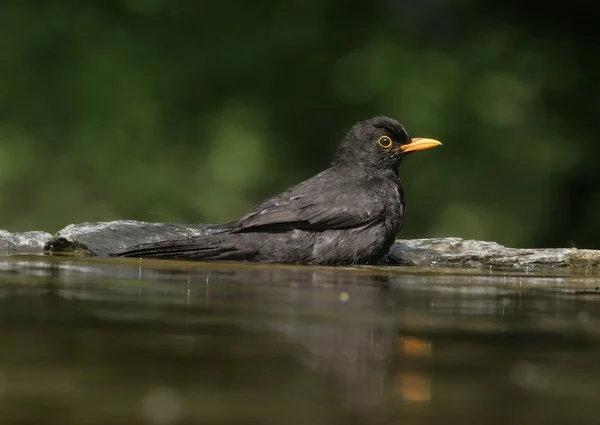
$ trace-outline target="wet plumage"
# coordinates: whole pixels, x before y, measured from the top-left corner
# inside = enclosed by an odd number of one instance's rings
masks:
[[[182,240],[165,241],[126,248],[110,254],[117,256],[182,259],[205,261],[236,260],[263,262],[314,264],[366,264],[378,262],[388,251],[401,227],[404,209],[404,196],[397,170],[404,157],[411,152],[441,144],[431,139],[411,139],[398,121],[385,117],[376,117],[356,124],[343,139],[330,167],[310,178],[261,203],[246,215],[233,222],[216,226],[207,234]]]

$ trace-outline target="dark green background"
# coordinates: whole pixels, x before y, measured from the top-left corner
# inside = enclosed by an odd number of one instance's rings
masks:
[[[4,0],[0,6],[0,227],[13,231],[36,229],[54,231],[72,222],[130,219],[171,222],[224,222],[238,217],[262,199],[326,167],[343,134],[358,120],[381,114],[399,119],[413,136],[434,137],[444,141],[444,147],[411,156],[401,169],[409,204],[402,237],[455,236],[493,240],[513,246],[557,246],[600,247],[600,145],[597,140],[600,103],[598,44],[592,3],[573,1],[560,5],[500,1],[388,0],[356,2],[332,0],[273,1],[112,0],[32,1]]]

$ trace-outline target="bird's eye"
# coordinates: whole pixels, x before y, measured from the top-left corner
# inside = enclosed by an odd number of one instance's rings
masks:
[[[378,139],[378,143],[381,147],[385,149],[389,149],[392,145],[393,142],[392,141],[390,137],[386,136],[383,136]]]

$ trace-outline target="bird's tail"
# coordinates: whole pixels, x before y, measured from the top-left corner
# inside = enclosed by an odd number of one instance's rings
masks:
[[[193,260],[201,261],[236,260],[251,260],[256,253],[253,249],[244,248],[235,242],[236,235],[226,231],[214,234],[188,237],[184,239],[147,243],[121,249],[109,253],[110,256],[125,257]]]

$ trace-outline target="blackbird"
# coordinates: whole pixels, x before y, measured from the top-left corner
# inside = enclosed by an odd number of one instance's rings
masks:
[[[387,117],[376,117],[355,124],[343,139],[329,168],[261,203],[246,215],[231,223],[216,225],[205,234],[186,238],[139,245],[119,250],[109,254],[115,256],[181,259],[205,261],[234,260],[261,262],[311,264],[376,264],[389,251],[402,224],[405,205],[403,189],[397,173],[400,163],[409,153],[441,145],[439,141],[422,138],[410,138],[403,126],[395,120]]]

